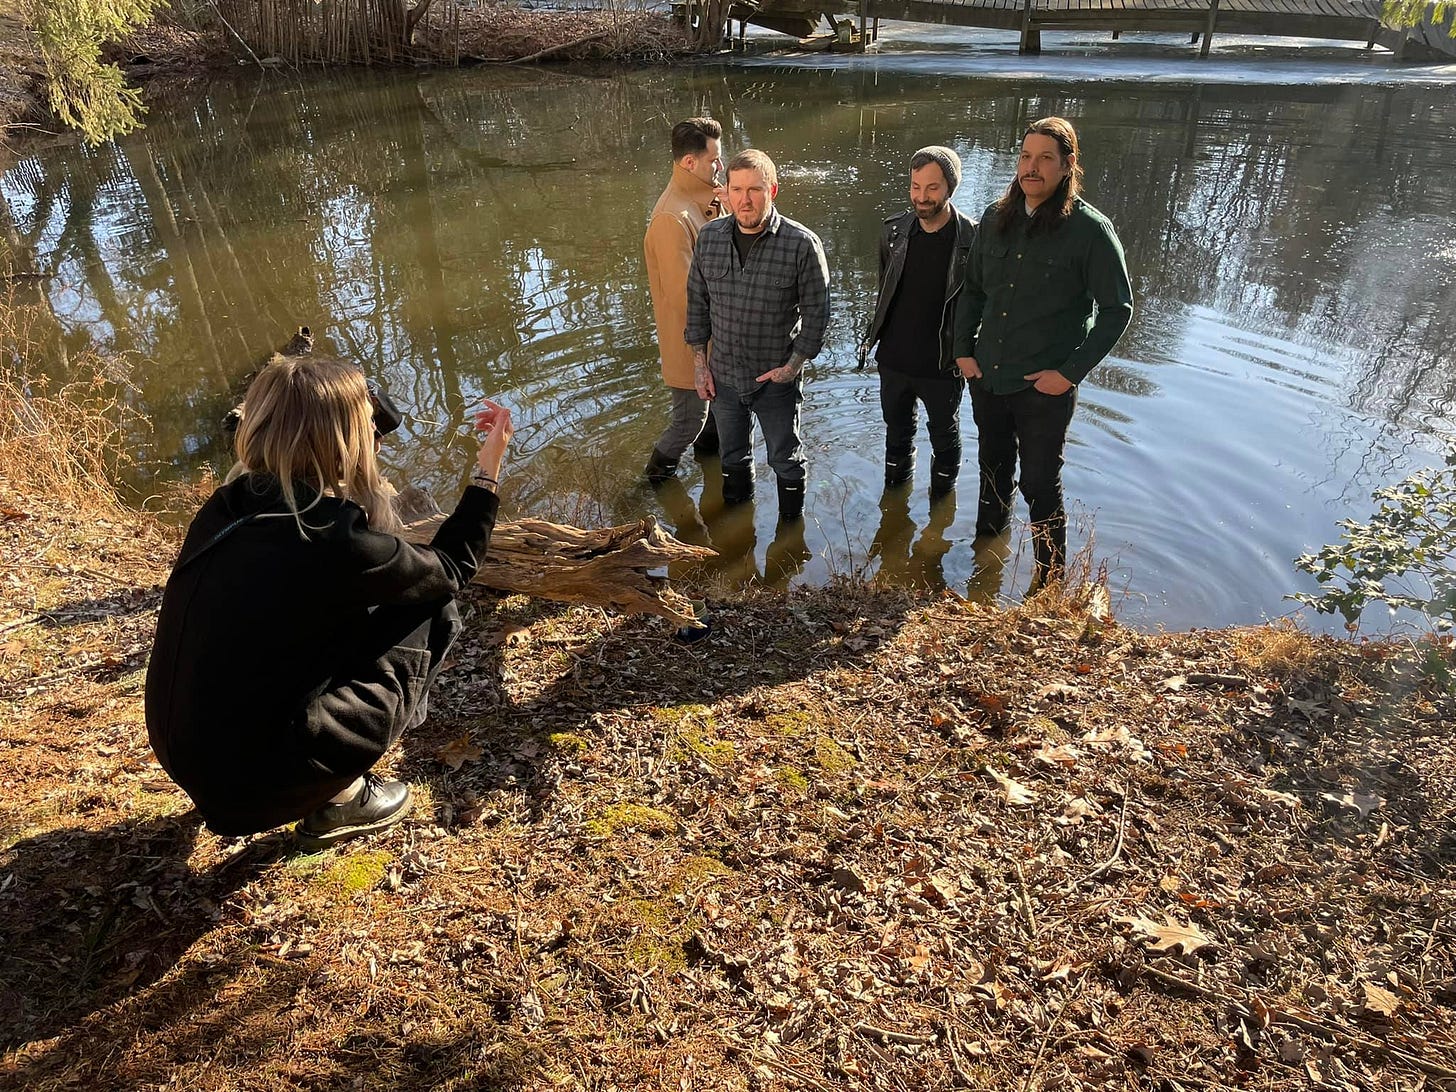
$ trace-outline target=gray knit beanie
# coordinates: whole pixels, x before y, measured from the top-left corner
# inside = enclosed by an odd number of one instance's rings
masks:
[[[932,162],[939,164],[948,186],[948,195],[954,193],[962,178],[962,166],[960,158],[955,151],[945,146],[933,145],[919,149],[912,158],[912,170]]]

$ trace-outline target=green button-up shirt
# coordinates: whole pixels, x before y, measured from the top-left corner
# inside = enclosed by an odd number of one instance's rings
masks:
[[[996,394],[1011,394],[1030,386],[1024,375],[1043,370],[1056,370],[1073,383],[1079,383],[1111,351],[1129,323],[1133,312],[1133,297],[1123,250],[1109,219],[1079,198],[1069,218],[1053,231],[1027,235],[1030,219],[1021,213],[1004,234],[996,232],[996,205],[984,212],[967,269],[961,306],[956,311],[955,357],[975,357],[982,372],[981,388]]]

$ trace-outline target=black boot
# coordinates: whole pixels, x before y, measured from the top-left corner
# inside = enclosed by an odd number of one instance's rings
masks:
[[[693,453],[698,460],[720,453],[720,440],[714,413],[710,407],[703,429],[693,443]]]
[[[901,455],[892,455],[887,452],[885,466],[885,489],[892,489],[910,480],[913,476],[916,460],[916,453],[912,449],[909,453]]]
[[[754,492],[754,482],[753,471],[751,467],[725,468],[722,475],[723,485],[723,500],[725,507],[742,504],[752,500]]]
[[[1065,515],[1032,524],[1034,566],[1032,582],[1028,594],[1034,594],[1050,584],[1060,582],[1064,577],[1066,545],[1066,526]]]
[[[655,486],[663,483],[675,475],[679,464],[680,459],[668,457],[655,447],[644,470],[644,475],[648,483]]]
[[[796,522],[802,519],[805,497],[805,483],[802,479],[791,481],[777,478],[777,487],[779,508],[778,521],[780,525]]]
[[[989,495],[983,483],[978,505],[975,533],[977,538],[995,538],[1005,534],[1010,524],[1010,505],[998,499],[993,493]]]
[[[958,449],[952,452],[938,453],[932,457],[931,471],[930,498],[933,501],[945,496],[954,489],[959,475],[961,464],[961,453]]]
[[[408,785],[399,781],[387,781],[372,773],[365,773],[361,787],[353,798],[343,803],[327,803],[318,808],[299,823],[296,832],[298,843],[305,849],[315,850],[349,839],[382,830],[400,821],[410,811],[411,795]]]

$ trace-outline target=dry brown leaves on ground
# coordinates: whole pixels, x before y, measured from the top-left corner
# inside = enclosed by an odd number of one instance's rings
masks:
[[[170,549],[153,527],[98,527],[11,497],[1,527],[6,592],[0,616],[0,789],[6,794],[0,860],[0,1083],[14,1087],[763,1089],[1440,1088],[1456,1080],[1456,882],[1450,645],[1348,644],[1274,630],[1148,635],[1070,615],[978,610],[960,602],[845,587],[714,601],[711,637],[684,647],[657,621],[478,595],[467,604],[468,632],[424,725],[391,761],[420,793],[414,819],[378,838],[314,856],[296,854],[285,832],[226,842],[206,832],[146,752],[139,674]]]

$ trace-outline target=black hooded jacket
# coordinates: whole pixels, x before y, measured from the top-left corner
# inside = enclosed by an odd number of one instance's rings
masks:
[[[247,474],[217,490],[194,518],[166,587],[147,676],[145,705],[149,739],[159,762],[191,797],[216,833],[249,834],[299,818],[335,794],[372,765],[398,733],[397,716],[409,679],[386,680],[340,716],[340,705],[317,700],[381,658],[379,621],[398,607],[425,617],[446,605],[470,581],[484,557],[499,505],[495,493],[470,486],[427,548],[369,529],[364,509],[351,502],[323,496],[302,515],[305,535],[285,505],[276,479]],[[422,647],[385,660],[401,673],[423,678],[430,665]]]

